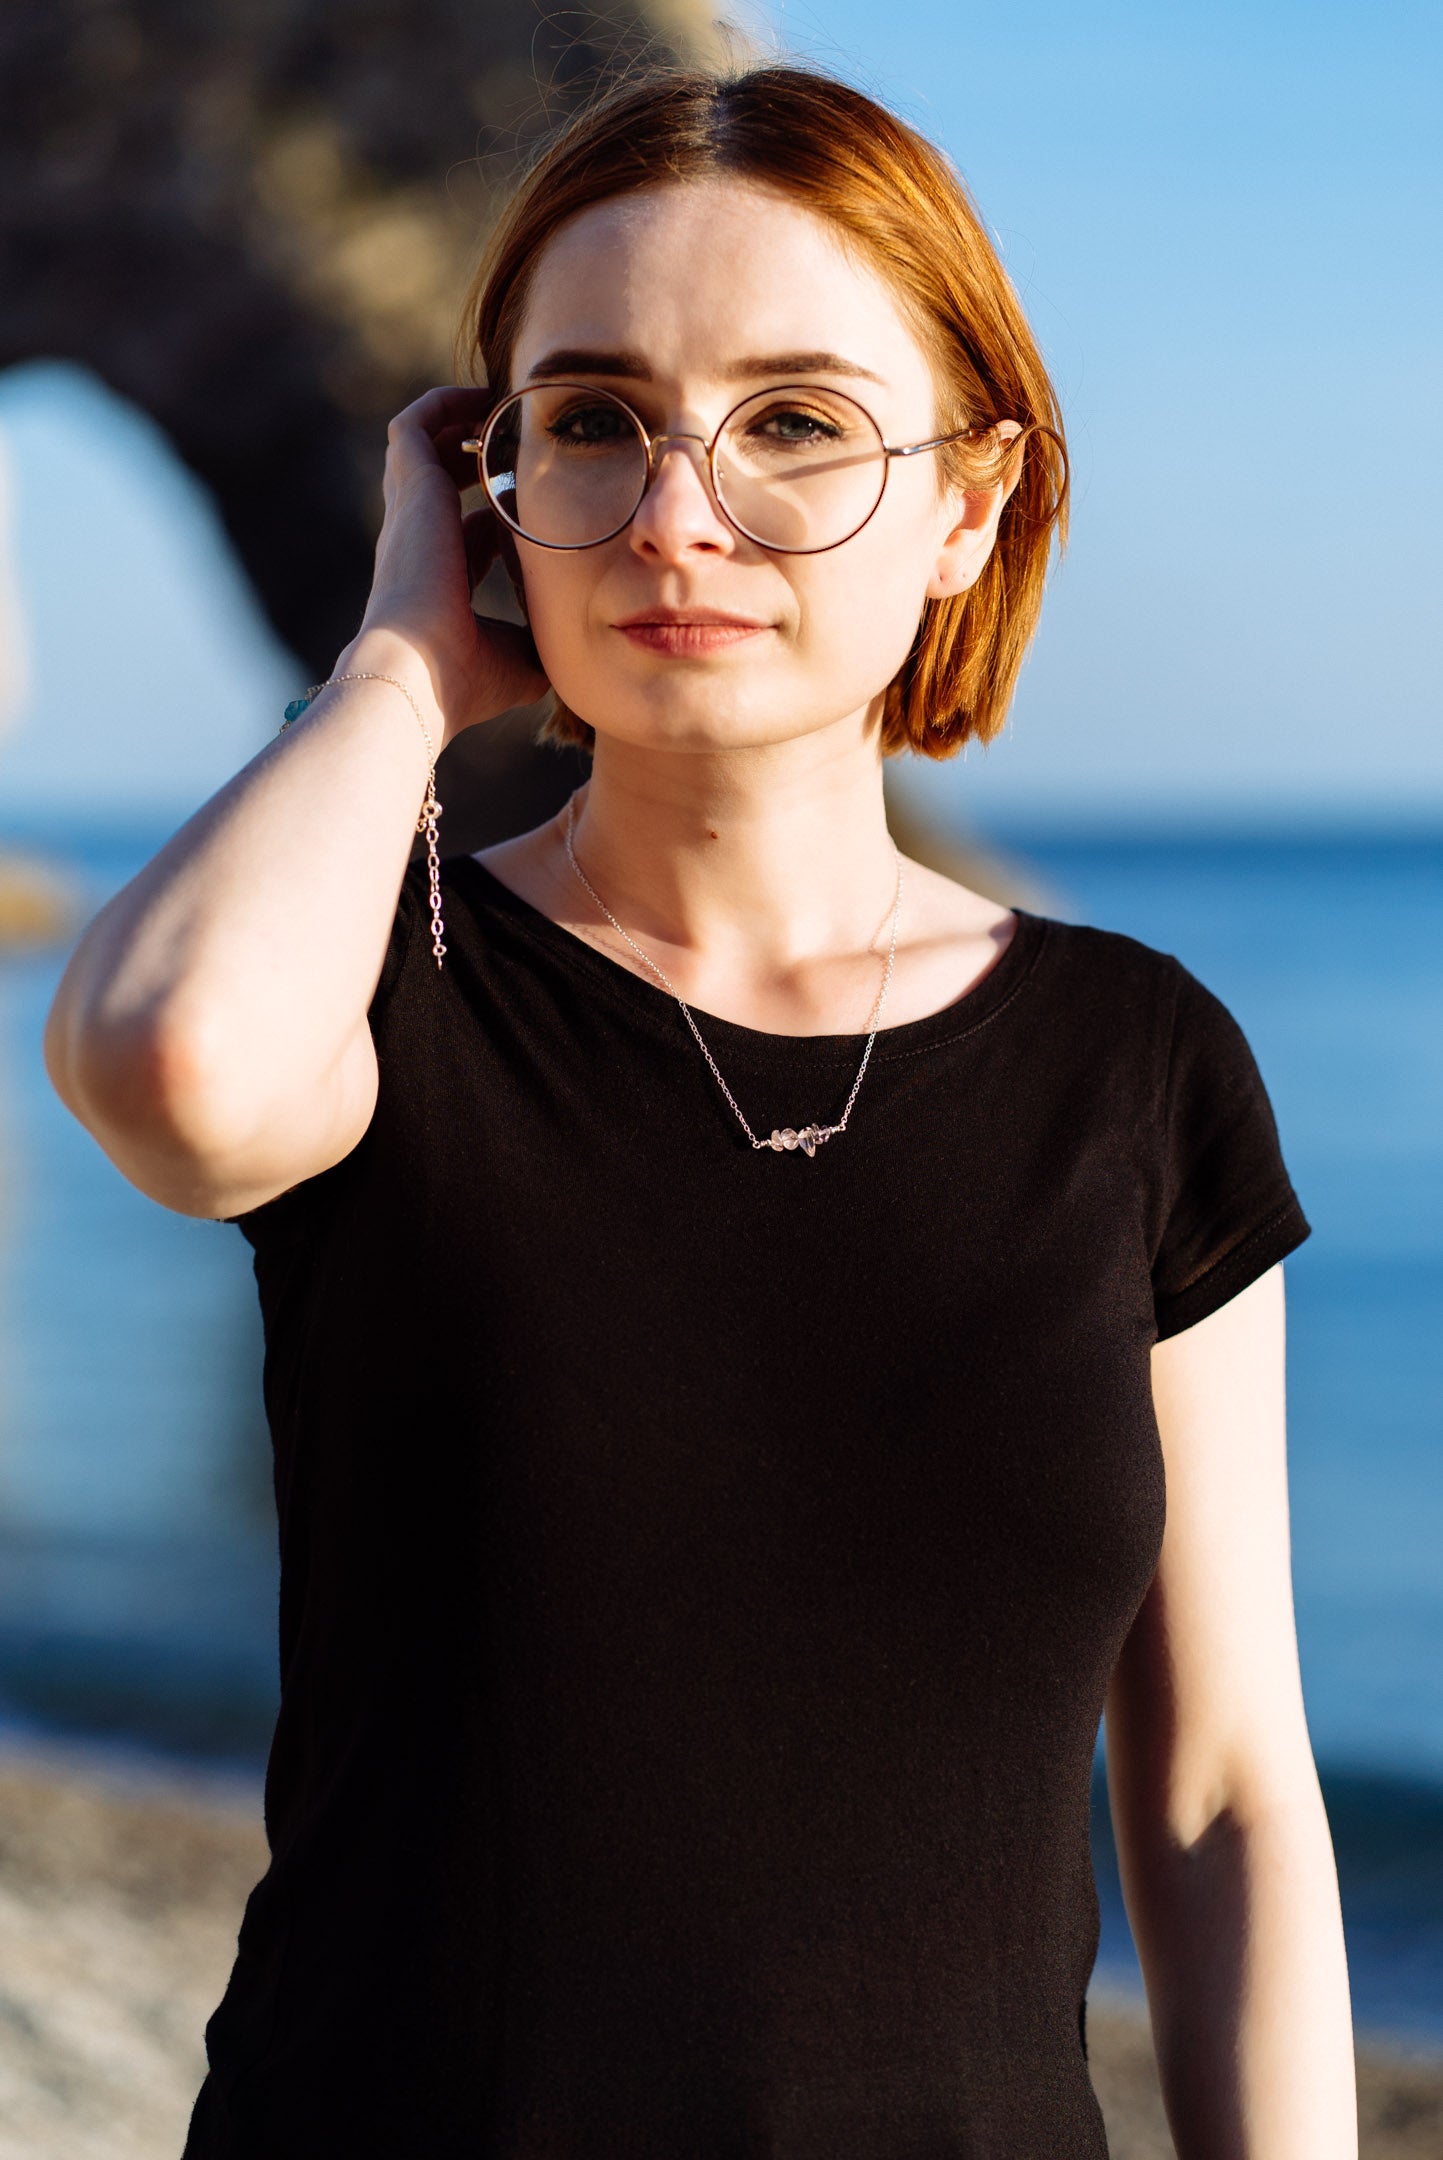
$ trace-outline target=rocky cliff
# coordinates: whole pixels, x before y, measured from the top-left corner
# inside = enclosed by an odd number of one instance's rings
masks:
[[[705,59],[720,45],[708,0],[618,0],[557,10],[526,0],[234,0],[9,0],[0,21],[0,366],[56,356],[83,364],[153,417],[208,488],[267,615],[312,680],[324,676],[356,625],[369,581],[386,419],[422,387],[450,377],[454,314],[494,197],[533,138],[607,72],[640,56]],[[447,843],[470,846],[546,811],[576,778],[566,759],[532,750],[521,726],[485,746],[465,740],[446,759]]]

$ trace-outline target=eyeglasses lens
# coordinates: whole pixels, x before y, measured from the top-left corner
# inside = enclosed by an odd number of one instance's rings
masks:
[[[498,409],[487,437],[482,474],[489,496],[508,522],[526,537],[552,547],[582,547],[607,538],[624,526],[639,505],[646,484],[647,456],[644,440],[628,407],[608,394],[568,385],[540,385],[518,393]]]
[[[790,552],[808,552],[834,546],[862,527],[877,506],[886,474],[886,451],[874,423],[861,407],[840,394],[809,388],[765,392],[746,402],[728,420],[717,446],[715,464],[719,496],[733,521],[762,545]]]
[[[715,475],[721,507],[736,526],[760,544],[784,552],[811,552],[837,545],[865,524],[880,500],[888,468],[885,448],[875,424],[861,406],[841,394],[816,387],[759,392],[730,415],[715,446]],[[515,394],[498,409],[487,436],[482,475],[492,501],[512,528],[540,544],[561,548],[594,545],[624,529],[644,498],[649,459],[641,425],[628,407],[609,393],[576,385],[537,385]]]

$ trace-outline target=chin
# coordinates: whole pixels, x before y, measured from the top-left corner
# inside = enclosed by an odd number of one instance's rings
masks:
[[[609,738],[636,747],[690,753],[715,753],[782,742],[810,732],[825,721],[798,726],[795,710],[779,710],[774,702],[762,707],[752,700],[721,699],[672,694],[663,699],[645,695],[599,703],[594,694],[575,702],[557,685],[563,700],[595,729],[598,739]]]

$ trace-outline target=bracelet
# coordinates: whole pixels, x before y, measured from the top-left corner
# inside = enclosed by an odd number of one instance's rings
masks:
[[[325,688],[334,684],[352,681],[375,680],[389,683],[400,690],[413,710],[426,745],[429,765],[426,795],[414,830],[426,834],[433,950],[439,971],[446,948],[442,940],[443,925],[440,910],[439,863],[437,840],[437,823],[442,807],[435,794],[435,757],[429,733],[415,699],[406,684],[397,678],[369,671],[357,671],[343,674],[312,686],[303,694],[287,704],[278,734],[290,727]]]

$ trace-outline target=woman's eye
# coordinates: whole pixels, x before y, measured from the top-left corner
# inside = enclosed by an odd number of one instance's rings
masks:
[[[576,406],[550,421],[548,431],[553,438],[564,445],[582,445],[605,444],[634,438],[634,432],[625,415],[606,405]]]
[[[833,442],[840,439],[841,430],[833,419],[819,413],[800,408],[779,408],[757,416],[750,424],[748,432],[776,442],[801,445]]]

